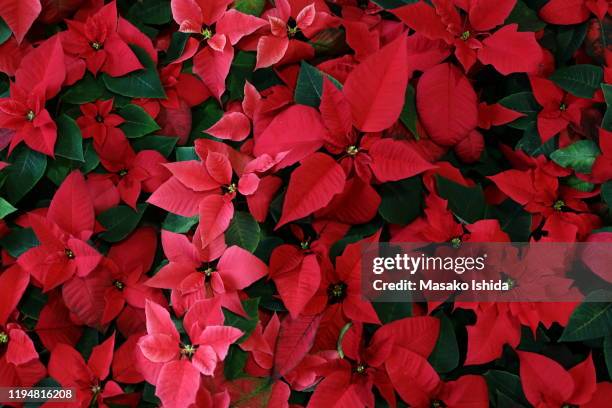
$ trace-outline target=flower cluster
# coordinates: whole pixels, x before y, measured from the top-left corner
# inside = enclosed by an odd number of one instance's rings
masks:
[[[606,407],[612,398],[612,309],[608,303],[499,303],[435,302],[371,303],[361,296],[361,246],[379,242],[549,242],[612,242],[612,19],[608,0],[20,0],[0,1],[0,387],[73,387],[77,400],[60,406],[200,408],[254,407],[367,408]],[[582,272],[603,283],[612,283],[611,254],[601,254]]]

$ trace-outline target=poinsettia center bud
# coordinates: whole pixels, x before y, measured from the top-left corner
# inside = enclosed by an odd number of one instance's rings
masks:
[[[64,251],[65,254],[68,259],[74,259],[75,257],[74,253],[71,249],[67,248]]]
[[[579,406],[577,405],[571,404],[567,404],[567,403],[562,405],[562,408],[579,408]]]
[[[181,347],[180,353],[185,356],[190,357],[196,352],[196,347],[195,347],[192,345],[183,345],[185,346]]]
[[[206,278],[210,278],[215,271],[216,270],[212,267],[208,266],[208,264],[204,263],[202,265],[197,268],[196,267],[196,271],[204,274]]]
[[[310,242],[308,241],[302,241],[300,244],[301,249],[304,250],[308,250],[310,247]]]
[[[430,407],[433,408],[446,408],[447,406],[445,403],[439,400],[432,400],[431,403]]]
[[[288,25],[287,28],[287,32],[289,37],[292,37],[296,35],[299,29],[297,26],[293,26],[293,27]]]
[[[346,153],[351,156],[355,156],[359,152],[359,148],[356,146],[352,145],[346,148]]]
[[[125,286],[124,283],[118,280],[114,280],[113,283],[114,287],[120,291],[122,291],[123,290]]]
[[[101,388],[100,385],[95,385],[91,387],[91,392],[95,395],[99,394],[101,392]]]
[[[231,184],[225,187],[227,192],[227,193],[232,194],[236,192],[237,191],[237,187],[235,183],[231,183]]]
[[[364,374],[366,371],[366,366],[362,364],[358,364],[355,368],[354,371],[358,374]]]
[[[450,241],[453,248],[458,248],[460,247],[462,242],[461,238],[457,237],[455,237]]]
[[[559,110],[562,111],[568,110],[567,109],[567,105],[565,103],[561,103],[559,106]]]
[[[4,332],[0,332],[0,344],[4,344],[8,343],[9,337],[7,336],[9,335]]]
[[[93,42],[91,42],[90,45],[93,49],[97,51],[101,49],[102,49],[103,46],[102,43],[95,41]]]
[[[118,173],[119,176],[122,177],[126,176],[128,174],[128,170],[126,169],[121,169]]]
[[[211,29],[207,27],[202,29],[201,34],[205,40],[208,40],[212,38],[213,34]]]
[[[105,122],[104,121],[104,117],[99,114],[95,117],[96,122],[101,123]]]
[[[553,204],[553,208],[557,211],[561,211],[565,206],[565,202],[562,200],[558,200]]]
[[[346,293],[347,285],[343,282],[334,283],[330,284],[327,291],[330,302],[334,303],[342,301],[346,297]]]
[[[26,113],[26,120],[30,122],[31,122],[35,119],[35,115],[34,111],[30,110]]]
[[[505,281],[504,282],[508,284],[509,289],[513,289],[516,285],[517,281],[510,277],[507,277]]]
[[[460,38],[462,41],[466,41],[470,38],[471,34],[469,30],[465,30],[461,35]]]

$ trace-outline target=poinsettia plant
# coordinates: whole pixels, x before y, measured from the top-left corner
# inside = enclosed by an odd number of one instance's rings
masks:
[[[73,389],[75,399],[59,405],[85,407],[370,407],[460,408],[465,407],[607,407],[612,397],[612,312],[609,303],[371,302],[361,295],[361,267],[363,246],[382,243],[612,242],[612,17],[608,0],[50,0],[0,0],[0,387],[60,387]],[[605,286],[612,283],[609,253],[594,250],[584,255],[585,273]]]

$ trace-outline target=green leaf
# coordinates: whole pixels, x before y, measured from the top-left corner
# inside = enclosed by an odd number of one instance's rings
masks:
[[[214,140],[220,140],[203,132],[218,121],[222,117],[224,113],[217,101],[210,97],[207,101],[193,110],[192,119],[192,128],[190,134],[190,138],[194,139],[207,137]]]
[[[450,319],[442,312],[435,316],[440,319],[440,334],[438,340],[434,349],[430,355],[428,360],[432,366],[437,372],[442,373],[450,372],[458,366],[459,362],[459,349],[453,325]]]
[[[612,181],[604,182],[601,186],[601,196],[603,200],[608,206],[611,210],[612,208]]]
[[[509,235],[512,242],[527,242],[531,234],[531,230],[532,218],[531,214],[524,210],[522,206],[511,199],[507,199],[499,205],[491,207],[491,216],[499,220],[501,229]]]
[[[415,90],[413,86],[409,84],[406,91],[405,96],[405,100],[403,108],[400,117],[401,122],[406,126],[418,141],[420,138],[417,127],[417,114],[415,102]]]
[[[579,191],[586,192],[590,192],[594,190],[595,186],[594,184],[583,180],[579,178],[574,175],[564,178],[564,184]]]
[[[135,151],[138,152],[145,150],[153,150],[157,151],[167,158],[173,151],[175,146],[179,139],[176,137],[157,135],[149,135],[133,140],[131,144]]]
[[[14,229],[7,235],[0,239],[0,244],[12,257],[16,258],[18,257],[29,249],[39,245],[39,241],[31,228],[25,228],[21,229]]]
[[[514,402],[512,408],[528,407],[530,406],[524,395],[520,379],[517,375],[507,372],[499,370],[489,370],[484,375],[486,381],[489,389],[491,391],[495,390],[497,395],[500,395],[509,400]]]
[[[147,203],[141,203],[137,205],[137,211],[134,211],[130,206],[120,205],[108,210],[99,215],[98,220],[107,230],[99,234],[100,238],[108,242],[115,243],[124,239],[136,228],[142,217],[147,207]]]
[[[243,307],[248,317],[248,319],[242,316],[236,314],[224,308],[223,311],[225,318],[225,325],[235,327],[243,331],[244,335],[236,343],[241,343],[247,339],[255,329],[259,320],[258,311],[260,298],[250,298],[242,301]]]
[[[225,234],[226,243],[228,246],[237,245],[247,250],[252,253],[255,251],[258,245],[260,237],[260,226],[250,213],[243,211],[237,211],[234,216]]]
[[[412,303],[407,301],[405,302],[377,302],[373,303],[374,308],[379,318],[383,324],[389,323],[393,321],[412,316]]]
[[[47,157],[43,154],[30,149],[24,145],[20,145],[13,151],[9,161],[12,164],[5,170],[7,174],[7,178],[5,183],[7,198],[14,205],[32,189],[44,175],[47,164]]]
[[[600,85],[603,81],[603,69],[598,66],[586,64],[578,64],[560,68],[549,78],[563,89],[571,93],[576,96],[586,98],[592,98],[594,93],[599,89]]]
[[[58,136],[55,148],[55,154],[58,156],[77,161],[84,162],[83,149],[83,140],[80,128],[74,120],[65,114],[63,114],[56,119]]]
[[[536,122],[534,121],[528,124],[524,130],[523,136],[516,145],[516,148],[522,150],[529,155],[533,157],[543,155],[550,158],[550,154],[556,150],[558,146],[557,137],[550,138],[546,143],[542,143],[541,137],[538,132]]]
[[[419,1],[417,0],[371,0],[375,3],[381,7],[388,10],[391,9],[397,8],[405,5],[415,3]]]
[[[101,80],[95,78],[91,73],[87,72],[84,77],[66,90],[61,97],[62,102],[78,105],[93,102],[102,98],[106,91],[104,84]]]
[[[502,106],[525,114],[526,116],[518,118],[507,125],[510,127],[523,130],[527,128],[530,123],[535,121],[538,113],[541,109],[531,92],[521,92],[512,94],[505,97],[498,101]]]
[[[19,305],[19,311],[23,314],[32,319],[37,320],[42,310],[47,303],[48,299],[46,294],[42,293],[41,289],[34,286],[30,285],[27,289]]]
[[[546,23],[539,19],[536,11],[527,6],[522,0],[517,0],[516,4],[512,11],[504,23],[506,25],[515,23],[518,24],[518,30],[522,32],[533,32],[538,31],[546,27]]]
[[[597,296],[598,292],[587,296],[587,300],[575,309],[570,318],[567,326],[564,330],[562,335],[559,341],[580,341],[605,337],[612,334],[612,302],[595,302],[588,298],[592,296]]]
[[[477,185],[473,187],[466,187],[438,175],[437,180],[437,184],[439,195],[448,201],[448,207],[459,219],[467,223],[473,223],[484,218],[486,209],[486,205],[483,191],[481,186]]]
[[[132,104],[128,104],[120,110],[119,114],[125,121],[120,127],[128,138],[139,138],[160,129],[160,128],[152,117],[140,106]]]
[[[299,104],[308,105],[314,107],[318,107],[321,100],[323,89],[323,74],[335,84],[338,89],[342,89],[340,83],[329,75],[323,73],[319,70],[306,62],[302,61],[300,67],[300,69],[295,90],[295,102]]]
[[[405,225],[411,222],[421,214],[423,206],[423,189],[420,177],[413,177],[393,182],[388,182],[380,185],[379,192],[382,199],[378,211],[384,220],[392,224]]]
[[[580,140],[565,148],[557,150],[550,155],[550,158],[559,165],[566,168],[572,168],[577,172],[586,174],[590,173],[593,164],[597,156],[601,153],[596,143],[591,140]]]
[[[0,197],[0,220],[1,220],[8,215],[16,211],[18,210],[14,207],[7,201],[4,198]]]
[[[182,161],[199,160],[199,158],[196,153],[194,147],[179,147],[177,148],[176,149],[176,160],[178,161]]]
[[[56,160],[50,161],[47,167],[45,175],[50,180],[57,186],[59,187],[72,169],[72,163],[76,163],[66,159],[57,156]]]
[[[7,41],[10,37],[12,33],[11,29],[8,26],[4,20],[0,17],[0,44],[2,44]]]
[[[172,32],[172,36],[170,44],[166,52],[163,62],[165,64],[169,64],[177,59],[182,55],[187,42],[190,37],[189,33],[177,32]]]
[[[243,13],[253,15],[259,17],[262,13],[266,3],[266,0],[234,0],[234,8],[239,11]]]
[[[556,59],[560,62],[565,62],[572,58],[575,53],[583,43],[587,32],[587,23],[565,26],[559,26],[555,27],[557,31],[554,40],[554,46],[553,51]]]
[[[185,233],[192,229],[192,227],[198,223],[199,218],[197,215],[192,217],[185,217],[172,213],[168,213],[162,224],[162,229],[177,233]]]
[[[135,98],[165,98],[166,96],[155,65],[145,50],[135,45],[129,45],[136,55],[144,68],[121,77],[111,77],[105,74],[101,75],[107,88],[111,91],[120,95]]]
[[[90,327],[86,327],[76,346],[76,348],[85,359],[89,358],[94,347],[101,343],[100,334],[96,329]]]
[[[83,153],[85,162],[81,169],[85,174],[89,173],[96,168],[100,164],[100,160],[93,146],[93,142],[91,140],[87,140],[84,144],[83,149]]]
[[[238,51],[231,65],[227,83],[228,83],[227,88],[230,96],[230,100],[240,100],[244,98],[244,86],[246,81],[253,82],[254,70],[256,63],[256,54],[252,52]]]
[[[601,84],[601,86],[605,100],[607,109],[603,118],[602,122],[601,127],[608,131],[612,131],[612,108],[611,110],[612,102],[612,85],[608,84]]]
[[[238,346],[234,344],[230,346],[226,359],[224,361],[224,370],[225,378],[230,381],[246,376],[244,369],[248,355],[248,353],[244,351]]]
[[[172,20],[172,14],[169,0],[138,0],[130,9],[127,15],[130,20],[145,24],[160,25],[168,23]]]

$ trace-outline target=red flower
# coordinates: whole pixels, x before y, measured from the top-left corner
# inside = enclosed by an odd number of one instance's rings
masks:
[[[517,24],[503,25],[515,5],[515,1],[509,0],[500,1],[492,0],[469,1],[457,6],[467,14],[463,18],[454,2],[447,0],[433,0],[433,8],[424,0],[395,9],[392,12],[411,28],[430,39],[442,39],[455,49],[455,54],[465,71],[469,71],[477,60],[494,66],[496,70],[505,75],[516,72],[535,72],[542,58],[542,52],[533,32],[519,32]],[[490,30],[503,26],[491,34]]]
[[[226,248],[223,240],[212,243],[206,250],[202,250],[199,241],[198,234],[194,236],[192,244],[186,236],[162,230],[162,244],[169,263],[160,269],[146,284],[151,287],[173,289],[173,302],[175,309],[181,315],[200,299],[218,298],[224,307],[240,315],[246,315],[237,292],[247,287],[267,274],[267,266],[259,259],[244,249],[237,246],[233,246]]]
[[[559,364],[553,360],[539,354],[523,351],[517,351],[520,362],[520,373],[521,383],[527,399],[532,405],[536,407],[573,405],[583,407],[596,407],[590,403],[597,389],[595,371],[592,359],[590,355],[582,362],[567,371]],[[608,389],[607,396],[612,396]]]
[[[93,327],[106,326],[119,316],[119,327],[122,332],[134,332],[133,327],[145,327],[141,323],[146,299],[165,304],[165,300],[161,293],[145,285],[147,278],[145,274],[151,267],[157,244],[156,236],[153,230],[149,228],[142,228],[137,230],[125,240],[111,248],[106,256],[100,263],[97,268],[85,277],[76,276],[64,284],[62,292],[67,307],[85,323]]]
[[[96,267],[103,257],[87,243],[94,231],[94,208],[82,174],[75,170],[65,180],[55,194],[48,210],[46,218],[30,212],[28,219],[41,245],[27,251],[18,258],[18,263],[42,285],[44,291],[48,291],[70,279],[73,275],[86,276]]]
[[[580,127],[581,118],[583,109],[591,105],[590,101],[580,98],[574,96],[565,92],[548,79],[531,76],[529,76],[534,96],[538,103],[542,106],[542,110],[538,113],[537,122],[537,128],[543,143],[564,129],[571,123]]]
[[[64,57],[58,37],[56,36],[45,41],[23,59],[21,66],[15,74],[15,82],[10,84],[10,98],[0,99],[0,128],[5,128],[14,131],[8,152],[13,150],[22,140],[32,149],[50,156],[54,156],[54,149],[57,136],[57,126],[44,106],[46,101],[54,97],[59,92],[65,77]]]
[[[60,344],[52,351],[49,363],[49,374],[63,387],[76,389],[76,400],[79,406],[86,406],[94,401],[101,407],[109,407],[109,399],[124,394],[119,384],[111,380],[107,381],[113,356],[115,338],[114,334],[101,344],[94,347],[86,364],[80,353],[69,345]]]
[[[38,354],[32,341],[24,329],[19,324],[11,322],[13,314],[29,283],[29,275],[18,266],[14,265],[0,274],[0,286],[7,291],[0,302],[0,387],[32,386],[44,377],[46,370],[39,360]]]
[[[218,363],[226,357],[229,346],[241,337],[242,331],[232,327],[222,325],[224,320],[218,300],[197,302],[185,316],[183,324],[191,342],[183,342],[166,309],[152,302],[146,303],[147,334],[139,340],[138,345],[145,359],[157,366],[156,394],[165,406],[187,406],[195,402],[196,394],[200,385],[200,374],[208,376],[213,374]]]
[[[83,59],[88,70],[95,75],[100,71],[114,77],[123,76],[133,71],[144,68],[141,63],[125,41],[118,32],[119,19],[117,13],[116,2],[114,1],[103,7],[84,22],[73,20],[67,20],[68,31],[62,33],[62,42],[65,52],[72,57]]]
[[[293,38],[300,31],[307,33],[309,28],[315,23],[315,19],[322,18],[324,13],[316,11],[314,2],[301,9],[295,18],[295,25],[290,25],[289,21],[292,15],[291,3],[286,0],[279,0],[276,4],[275,8],[266,13],[269,23],[270,34],[260,37],[257,46],[257,58],[256,69],[268,67],[282,60],[290,48],[292,52],[301,52],[306,54],[313,53],[312,49],[304,43]]]
[[[109,133],[118,131],[117,127],[126,121],[121,116],[111,113],[113,108],[113,99],[105,100],[101,100],[91,103],[80,105],[80,109],[83,115],[76,119],[84,138],[92,138],[100,145],[104,144],[107,138]]]
[[[230,66],[234,56],[233,46],[243,37],[252,33],[265,25],[265,21],[257,17],[245,14],[233,9],[227,10],[228,5],[232,2],[227,0],[172,0],[171,4],[174,20],[180,25],[179,30],[183,32],[200,34],[208,46],[199,51],[194,58],[194,71],[202,80],[214,96],[220,100],[225,90],[225,80],[229,72]]]

